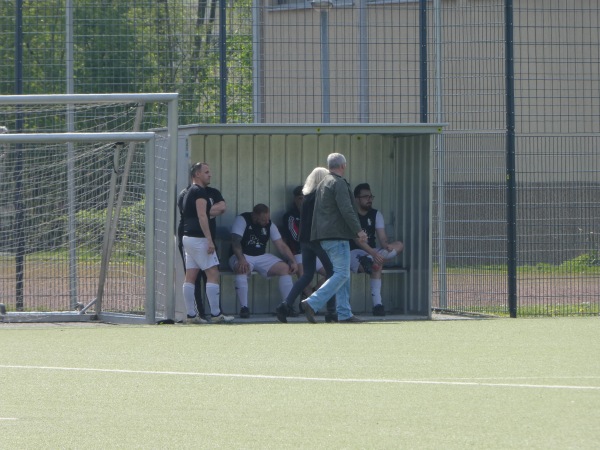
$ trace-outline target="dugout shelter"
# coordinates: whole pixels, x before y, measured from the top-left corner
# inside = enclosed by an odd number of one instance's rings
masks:
[[[237,215],[250,210],[257,202],[270,206],[272,221],[279,226],[284,213],[291,205],[293,188],[302,184],[314,167],[325,166],[328,153],[338,152],[347,156],[348,168],[345,176],[352,188],[363,181],[369,183],[375,196],[373,207],[381,211],[385,219],[388,239],[404,241],[405,251],[384,269],[382,292],[383,303],[388,313],[425,318],[431,318],[432,274],[432,150],[436,135],[442,132],[443,124],[315,124],[309,125],[240,124],[234,125],[196,125],[180,127],[177,187],[178,192],[189,183],[188,167],[201,160],[210,164],[213,176],[211,184],[222,192],[228,206],[225,214],[217,218],[219,255],[223,272],[221,279],[221,300],[224,313],[236,315],[239,309],[234,287],[234,277],[227,273],[230,244],[227,233]],[[281,300],[277,283],[253,275],[249,285],[249,306],[252,314],[271,314]],[[368,275],[358,274],[352,276],[351,303],[354,313],[370,313],[372,306]],[[185,315],[180,284],[176,285],[177,316]],[[181,261],[176,261],[178,283],[182,280]],[[269,251],[277,253],[272,245]]]

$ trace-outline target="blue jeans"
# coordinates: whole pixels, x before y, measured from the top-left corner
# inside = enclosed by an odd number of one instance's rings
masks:
[[[315,312],[320,310],[333,295],[336,295],[336,307],[339,320],[344,320],[353,316],[350,305],[350,250],[349,241],[345,240],[325,240],[321,242],[321,246],[328,255],[333,267],[333,275],[325,281],[323,285],[306,300],[309,305]]]

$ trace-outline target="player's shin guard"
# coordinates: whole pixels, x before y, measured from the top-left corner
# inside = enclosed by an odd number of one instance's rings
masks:
[[[206,282],[206,293],[209,305],[211,310],[211,314],[214,316],[218,316],[220,313],[219,299],[220,295],[220,288],[219,284],[214,283],[210,283]]]
[[[373,303],[374,306],[382,303],[381,292],[382,280],[380,279],[371,279],[370,282],[372,299]]]
[[[248,276],[244,274],[245,275],[235,275],[235,284],[236,294],[241,308],[242,307],[248,307]]]
[[[288,275],[283,275],[279,277],[279,289],[283,300],[284,302],[287,298],[287,297],[293,286],[292,276]]]
[[[183,296],[186,308],[187,314],[190,318],[196,316],[196,306],[194,294],[195,289],[195,285],[191,283],[185,282],[183,284]]]

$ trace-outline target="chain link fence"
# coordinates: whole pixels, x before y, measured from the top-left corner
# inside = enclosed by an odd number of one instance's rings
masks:
[[[519,315],[598,314],[600,305],[599,172],[598,136],[600,125],[600,4],[595,0],[445,0],[421,1],[341,0],[308,2],[304,0],[200,0],[84,0],[73,2],[50,0],[41,2],[0,2],[0,94],[65,93],[70,78],[75,93],[180,92],[180,123],[381,123],[444,122],[450,124],[435,144],[434,205],[434,307],[444,310],[508,315],[509,273],[507,206],[507,98],[515,104],[517,277]],[[507,11],[512,12],[512,54],[506,54]],[[514,71],[514,91],[507,92],[507,67]],[[72,61],[72,76],[66,62]]]

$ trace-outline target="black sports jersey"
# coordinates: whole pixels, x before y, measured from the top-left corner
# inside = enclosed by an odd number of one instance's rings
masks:
[[[367,239],[368,245],[372,248],[376,248],[376,227],[375,229],[377,210],[372,208],[364,216],[358,213],[358,216],[362,229],[367,235]],[[349,242],[351,246],[351,250],[357,249],[359,248],[354,241]]]
[[[184,236],[199,237],[205,237],[205,236],[200,226],[196,208],[196,200],[201,198],[206,200],[206,214],[209,216],[211,204],[208,194],[205,188],[202,187],[195,184],[192,184],[185,195],[183,201],[183,217],[184,221],[183,232]]]
[[[184,234],[184,213],[183,215],[184,199],[186,194],[191,185],[182,190],[179,195],[177,200],[177,204],[179,209],[180,215],[180,221],[178,227],[178,237],[180,241]],[[215,204],[224,201],[224,199],[221,193],[218,189],[208,186],[204,188],[209,198],[209,202],[208,211]],[[209,226],[212,238],[214,239],[216,235],[216,218],[211,218],[209,215]]]
[[[259,256],[265,254],[267,245],[270,238],[270,233],[271,221],[264,227],[252,223],[252,215],[249,211],[241,214],[247,224],[241,241],[242,250],[244,254],[251,256]]]

